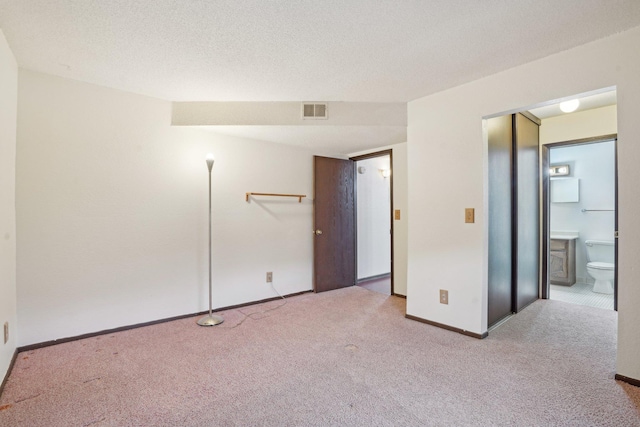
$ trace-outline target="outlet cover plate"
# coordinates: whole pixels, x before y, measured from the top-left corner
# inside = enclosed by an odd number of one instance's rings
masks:
[[[440,303],[448,305],[448,291],[446,290],[442,290],[441,288],[440,293]]]
[[[474,223],[475,221],[475,217],[474,208],[466,208],[465,211],[465,223]]]
[[[268,283],[272,283],[273,281],[273,273],[271,272],[267,272],[266,275],[266,282]]]

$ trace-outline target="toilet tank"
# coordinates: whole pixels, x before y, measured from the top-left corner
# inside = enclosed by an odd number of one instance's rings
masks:
[[[587,253],[587,258],[588,262],[600,262],[615,263],[614,241],[587,240],[585,242]]]

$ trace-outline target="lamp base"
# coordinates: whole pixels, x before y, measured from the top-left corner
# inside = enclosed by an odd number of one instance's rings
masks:
[[[224,322],[224,320],[221,316],[213,315],[208,315],[204,317],[203,317],[197,321],[197,324],[201,326],[214,326],[220,324]]]

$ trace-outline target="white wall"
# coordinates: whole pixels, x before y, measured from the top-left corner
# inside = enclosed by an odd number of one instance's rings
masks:
[[[407,251],[408,229],[408,181],[407,158],[407,143],[401,143],[355,153],[351,153],[348,157],[352,157],[392,149],[392,165],[393,175],[391,179],[393,187],[393,209],[401,211],[401,216],[400,220],[394,219],[393,223],[394,237],[393,241],[394,255],[393,277],[394,285],[394,293],[400,295],[407,295],[407,263],[408,255]]]
[[[409,197],[409,216],[407,314],[478,333],[487,331],[487,262],[488,258],[487,183],[487,143],[482,118],[531,108],[545,101],[564,98],[603,88],[617,86],[618,113],[619,199],[619,305],[617,373],[640,380],[640,334],[636,331],[640,320],[640,285],[640,274],[635,267],[640,256],[640,228],[636,219],[640,206],[637,185],[640,180],[640,144],[636,143],[640,133],[640,57],[637,53],[640,42],[640,27],[572,49],[445,91],[410,102],[408,106],[408,164],[410,188]],[[464,207],[476,207],[476,224],[464,224]],[[438,289],[449,289],[449,305],[439,304]]]
[[[389,273],[391,269],[391,217],[390,178],[383,177],[379,170],[390,168],[390,159],[388,155],[356,161],[357,172],[357,184],[357,278],[362,279]]]
[[[172,125],[261,125],[276,126],[280,125],[305,126],[395,126],[405,129],[407,122],[407,112],[405,103],[338,102],[327,102],[327,114],[326,119],[318,120],[302,120],[302,102],[177,102],[173,103]]]
[[[283,145],[216,135],[198,130],[170,126],[172,103],[28,71],[19,71],[17,173],[19,346],[206,310],[208,306],[207,217],[208,190],[205,154],[214,151],[216,160],[213,170],[213,308],[243,303],[277,296],[265,282],[265,272],[273,271],[275,288],[283,295],[312,289],[312,153]],[[258,198],[245,203],[247,191],[307,194],[300,205],[296,199]]]
[[[606,135],[617,133],[617,105],[609,106],[552,117],[543,120],[540,129],[540,143],[544,144],[574,140]]]
[[[550,158],[551,164],[569,164],[571,174],[570,178],[579,179],[579,203],[550,203],[550,230],[555,231],[576,231],[580,233],[580,237],[576,242],[576,272],[579,282],[593,283],[593,279],[587,274],[586,267],[587,262],[585,240],[604,240],[613,241],[613,234],[615,229],[614,212],[582,212],[581,209],[613,209],[615,205],[615,146],[613,140],[602,143],[552,148],[550,152]]]
[[[10,331],[9,340],[5,345],[3,338],[3,332],[0,333],[0,383],[4,378],[17,345],[16,282],[16,224],[15,189],[16,126],[18,74],[17,64],[1,30],[0,33],[0,184],[0,332],[1,331],[5,322],[9,322]]]

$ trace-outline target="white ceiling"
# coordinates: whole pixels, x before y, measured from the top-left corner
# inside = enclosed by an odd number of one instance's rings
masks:
[[[241,0],[0,0],[0,25],[21,67],[46,73],[174,101],[316,101],[405,102],[640,25],[640,1],[636,0],[375,0]]]

